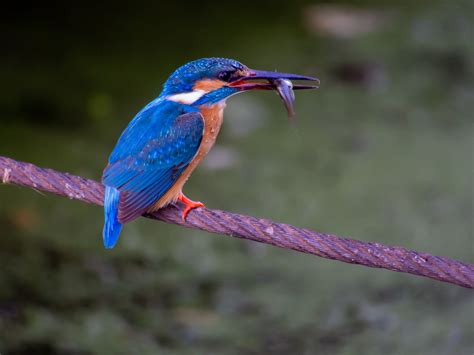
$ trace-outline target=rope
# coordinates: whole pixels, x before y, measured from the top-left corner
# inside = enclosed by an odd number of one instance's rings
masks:
[[[190,211],[186,221],[181,220],[181,206],[171,205],[145,217],[191,228],[255,241],[343,262],[377,268],[381,268],[425,277],[474,289],[474,265],[458,261],[445,257],[436,256],[400,247],[361,241],[313,231],[250,216],[236,214],[224,211],[201,208]],[[2,182],[28,187],[93,204],[102,205],[104,188],[101,183],[66,173],[62,173],[51,169],[41,168],[29,163],[21,162],[0,156],[0,178]]]

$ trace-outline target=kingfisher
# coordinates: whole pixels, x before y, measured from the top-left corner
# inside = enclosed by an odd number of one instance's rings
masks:
[[[306,80],[319,82],[317,78],[293,74],[257,70],[253,70],[235,60],[223,58],[204,58],[187,63],[174,71],[164,84],[161,94],[139,111],[120,136],[103,172],[102,182],[105,186],[104,205],[105,221],[103,231],[103,241],[105,248],[112,248],[116,245],[123,224],[131,221],[144,214],[153,212],[171,203],[182,202],[185,207],[182,213],[183,220],[191,210],[205,205],[187,198],[182,192],[183,186],[191,174],[213,146],[220,130],[227,98],[235,94],[252,90],[277,90],[285,103],[289,112],[293,109],[293,89],[305,89],[318,87],[314,85],[288,85],[293,80]]]

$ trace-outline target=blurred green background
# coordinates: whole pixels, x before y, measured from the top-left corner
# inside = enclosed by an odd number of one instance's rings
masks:
[[[365,240],[382,242],[473,262],[473,191],[474,7],[471,1],[373,1],[354,2],[266,1],[210,2],[134,2],[70,3],[24,7],[22,2],[4,7],[1,14],[0,103],[0,154],[98,180],[117,138],[134,114],[161,91],[161,84],[176,67],[199,57],[220,56],[235,58],[254,68],[317,75],[323,83],[319,92],[297,92],[297,123],[289,125],[282,103],[274,93],[249,93],[229,100],[224,126],[216,147],[186,185],[185,193],[210,207],[244,213]],[[106,252],[101,244],[102,212],[100,208],[14,186],[0,186],[0,354],[472,354],[474,343],[474,298],[470,290],[421,278],[335,262],[251,242],[202,233],[143,219],[126,225],[117,248]]]

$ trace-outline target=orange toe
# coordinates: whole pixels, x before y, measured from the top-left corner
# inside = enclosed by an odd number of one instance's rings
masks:
[[[179,195],[178,200],[182,202],[185,206],[185,208],[182,213],[182,217],[183,221],[185,221],[188,214],[192,209],[200,207],[204,207],[204,204],[201,202],[194,201],[187,198],[184,194],[180,194],[180,197]]]

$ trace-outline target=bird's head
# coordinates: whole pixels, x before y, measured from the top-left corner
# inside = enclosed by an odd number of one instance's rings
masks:
[[[235,60],[223,58],[204,58],[190,62],[179,68],[168,78],[164,85],[162,96],[169,100],[188,105],[200,106],[212,105],[221,101],[234,94],[245,91],[252,90],[276,90],[275,80],[281,79],[312,81],[319,85],[319,80],[316,78],[293,74],[256,70],[250,69],[241,63]],[[293,85],[293,89],[306,89],[315,88],[318,86],[312,85]],[[285,104],[289,104],[284,98]]]

